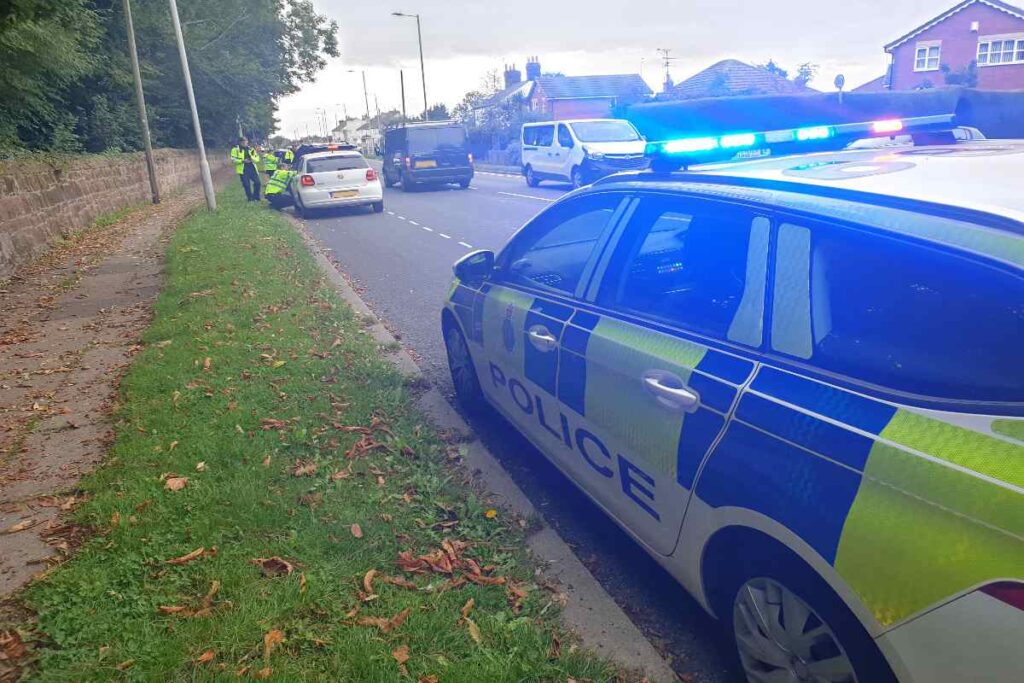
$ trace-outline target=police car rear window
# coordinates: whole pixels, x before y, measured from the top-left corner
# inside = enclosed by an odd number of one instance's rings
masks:
[[[779,228],[771,333],[773,349],[861,382],[928,397],[958,401],[1009,403],[1024,403],[1024,280],[1019,273],[927,246],[844,228],[785,224]]]
[[[368,168],[369,166],[366,160],[360,156],[349,155],[345,156],[328,157],[315,159],[307,159],[306,173],[315,173],[332,172],[346,170]]]

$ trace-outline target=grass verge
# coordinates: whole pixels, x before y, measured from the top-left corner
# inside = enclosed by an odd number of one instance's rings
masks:
[[[90,680],[473,681],[611,680],[616,672],[561,639],[557,631],[558,594],[536,584],[534,569],[524,552],[522,524],[488,508],[447,462],[457,456],[412,407],[402,381],[349,310],[323,281],[301,239],[280,215],[246,204],[235,186],[220,195],[220,211],[193,215],[177,232],[169,247],[166,284],[140,352],[122,383],[114,446],[106,463],[80,484],[89,496],[72,521],[96,531],[72,559],[29,587],[22,598],[38,619],[19,636],[34,643],[27,678],[44,681]]]

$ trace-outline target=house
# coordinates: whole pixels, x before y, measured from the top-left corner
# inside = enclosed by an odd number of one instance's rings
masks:
[[[729,96],[783,94],[809,94],[817,92],[803,84],[789,80],[781,75],[761,67],[750,65],[735,59],[727,59],[718,62],[674,86],[664,99],[691,99]]]
[[[886,87],[891,90],[910,90],[948,85],[967,85],[985,90],[1024,90],[1024,10],[999,0],[965,0],[885,46],[885,51],[891,56]]]
[[[609,116],[616,106],[633,103],[651,95],[652,91],[639,74],[590,75],[584,76],[542,75],[539,59],[531,58],[526,65],[526,80],[522,79],[522,73],[513,66],[506,68],[504,74],[505,89],[479,102],[473,110],[478,121],[490,109],[517,102],[523,109],[545,119],[560,120],[579,118],[599,118]]]

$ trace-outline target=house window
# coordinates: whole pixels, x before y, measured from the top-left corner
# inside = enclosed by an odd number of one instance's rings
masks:
[[[941,41],[918,43],[916,48],[915,57],[914,71],[935,71],[939,69],[940,61],[940,55]]]
[[[978,66],[988,66],[1004,64],[1024,63],[1024,34],[983,37],[979,39],[977,57]]]

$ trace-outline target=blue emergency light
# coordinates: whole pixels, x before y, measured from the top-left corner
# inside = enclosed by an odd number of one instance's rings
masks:
[[[826,149],[840,149],[853,140],[882,135],[890,135],[900,132],[910,133],[931,130],[949,130],[954,124],[954,116],[950,114],[897,119],[892,118],[863,122],[813,126],[757,132],[731,132],[719,135],[684,137],[647,143],[645,155],[651,158],[653,170],[670,171],[694,164],[730,160],[738,154],[760,151],[765,155],[791,154]]]

